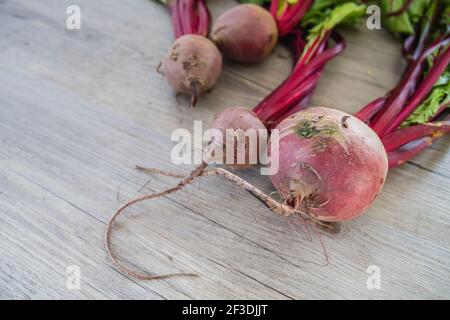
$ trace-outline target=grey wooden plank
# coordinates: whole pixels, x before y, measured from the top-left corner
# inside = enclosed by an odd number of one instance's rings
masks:
[[[312,243],[304,238],[298,221],[287,221],[262,208],[257,201],[217,178],[203,179],[182,193],[131,209],[126,225],[121,224],[114,237],[117,249],[130,263],[154,272],[194,271],[202,275],[197,279],[175,279],[151,282],[133,282],[111,269],[102,249],[102,232],[107,218],[117,207],[117,192],[121,201],[131,197],[151,178],[147,191],[161,189],[175,182],[165,178],[144,176],[132,170],[135,163],[168,169],[189,170],[170,165],[170,133],[177,127],[192,128],[193,120],[209,121],[217,111],[231,105],[252,106],[281,82],[290,70],[290,60],[280,57],[287,53],[282,48],[264,64],[249,66],[228,63],[217,87],[202,99],[198,108],[191,110],[179,104],[164,79],[154,70],[171,42],[170,22],[165,9],[147,0],[119,1],[79,1],[86,19],[81,31],[71,32],[64,29],[65,9],[69,2],[16,0],[0,2],[0,142],[0,224],[2,241],[0,245],[1,259],[0,296],[34,298],[239,298],[448,298],[450,223],[448,214],[450,157],[447,138],[408,164],[391,172],[385,190],[376,204],[364,217],[346,224],[346,231],[337,239],[323,236],[330,258],[330,266],[320,267],[324,260],[317,235]],[[385,33],[361,29],[344,31],[349,43],[347,51],[329,65],[313,100],[314,104],[339,108],[351,112],[372,99],[385,93],[398,79],[402,66],[397,43]],[[68,292],[65,286],[65,265],[82,261],[86,284],[80,292]],[[382,290],[367,290],[365,269],[374,263],[382,269]],[[255,169],[239,173],[268,192],[273,190],[268,179],[260,177]],[[214,17],[233,1],[211,1]]]
[[[125,180],[112,170],[110,165],[106,163],[101,164],[106,158],[104,154],[97,155],[99,146],[121,152],[123,161],[127,164],[127,149],[120,149],[114,150],[114,141],[118,137],[114,135],[107,135],[113,139],[111,143],[105,141],[103,132],[99,135],[93,135],[89,129],[74,127],[64,121],[66,116],[73,117],[67,109],[60,113],[61,118],[48,116],[45,111],[36,104],[32,105],[25,101],[16,105],[27,108],[31,107],[28,111],[37,111],[37,114],[22,116],[20,107],[14,110],[19,117],[7,116],[15,125],[5,130],[6,141],[24,141],[23,145],[17,142],[9,145],[5,142],[3,150],[7,150],[9,154],[15,154],[14,159],[23,159],[26,165],[21,166],[16,160],[6,159],[2,162],[2,169],[10,174],[15,170],[19,170],[17,174],[25,177],[32,182],[40,186],[54,197],[63,199],[79,209],[79,214],[87,214],[91,217],[100,216],[103,221],[103,225],[95,229],[96,235],[90,234],[91,240],[101,248],[104,223],[117,205],[116,198],[117,185],[131,182]],[[145,255],[145,249],[137,250],[125,250],[133,256],[137,256],[144,261],[142,266],[151,261],[155,268],[154,272],[173,272],[172,263],[167,257],[168,253],[175,257],[173,261],[183,260],[183,253],[169,253],[177,250],[168,247],[167,252],[155,249],[150,250],[151,255]],[[269,296],[287,298],[282,294],[242,274],[237,274],[237,276],[219,280],[227,287],[232,283],[236,285],[249,282],[249,288],[238,293],[230,292],[230,297],[244,297],[253,290],[252,298],[261,293],[261,298]],[[172,291],[170,282],[156,284],[156,287],[162,286],[164,295],[173,298],[190,298],[192,293],[184,293],[185,289],[181,287]],[[147,246],[155,248],[162,247],[167,242],[164,234],[160,235],[161,231],[156,231],[155,235],[146,240]],[[56,105],[45,98],[47,92],[39,85],[36,89],[36,94],[42,93],[38,100],[44,105]],[[206,284],[200,282],[195,291],[198,297],[210,297],[213,292],[204,290]],[[120,136],[124,133],[119,130],[120,126],[107,120],[103,125],[108,126],[112,125],[111,130]],[[74,122],[85,123],[86,128],[94,128],[98,126],[90,124],[90,118],[84,118]],[[63,126],[62,132],[55,135],[52,129],[52,125]],[[212,290],[217,287],[215,279],[205,279]],[[46,155],[42,158],[30,157],[34,159],[29,163],[30,155],[38,154],[44,150]],[[177,242],[171,245],[186,246],[183,242],[179,243],[181,235],[173,234]],[[95,136],[97,145],[86,151],[86,148]],[[63,97],[54,93],[47,96],[57,100]],[[172,206],[164,205],[165,210],[177,211]],[[108,181],[105,191],[101,189],[103,181]],[[228,294],[223,285],[220,289],[221,294]],[[229,231],[223,230],[226,237],[233,236]],[[211,222],[204,219],[210,229],[206,232],[211,232]],[[87,193],[93,195],[90,203],[86,197]],[[141,186],[133,183],[133,192]],[[62,187],[60,180],[63,176],[66,185]],[[76,163],[77,156],[86,162]],[[10,197],[8,190],[10,189],[7,185],[4,192]],[[194,262],[184,262],[182,266],[188,266]],[[215,269],[224,269],[219,265],[213,264]],[[135,247],[132,242],[127,242],[131,249]],[[55,155],[54,148],[63,153]],[[8,180],[17,181],[19,177],[15,177]],[[129,167],[125,167],[126,171],[134,171]],[[200,273],[207,275],[211,272],[204,271]],[[122,192],[126,195],[127,189],[123,188]],[[127,233],[127,240],[133,234]],[[199,229],[198,225],[189,230]],[[165,225],[169,224],[167,220],[163,219]],[[91,181],[96,181],[94,185],[90,185]],[[106,194],[105,200],[99,200]],[[66,219],[67,212],[61,218]],[[82,104],[75,104],[77,109]],[[88,140],[78,141],[84,137]],[[187,209],[181,207],[182,213]],[[94,207],[86,206],[94,203]],[[74,232],[82,232],[76,228]],[[6,108],[1,111],[13,110]],[[7,79],[13,79],[10,74]],[[111,157],[117,161],[118,157]],[[162,268],[169,264],[169,268]],[[190,256],[186,259],[195,259]],[[91,117],[99,119],[104,117]],[[121,138],[128,139],[126,135]],[[157,259],[153,257],[156,252]],[[99,173],[100,177],[94,178]],[[50,120],[47,124],[45,119]],[[188,252],[193,250],[184,249]],[[103,207],[105,204],[109,209]],[[113,160],[113,169],[115,164]],[[163,225],[161,230],[165,229]]]
[[[78,215],[68,218],[73,207],[60,199],[51,196],[25,180],[21,180],[15,177],[15,181],[21,183],[21,187],[33,190],[33,197],[50,197],[54,207],[44,207],[43,210],[57,214],[63,214],[66,218],[64,223],[56,223],[51,215],[40,214],[36,201],[26,197],[26,192],[20,192],[20,201],[14,198],[9,201],[4,199],[0,199],[1,209],[0,227],[1,241],[0,248],[2,255],[0,263],[2,271],[0,298],[5,299],[136,299],[162,299],[163,297],[143,287],[132,279],[127,279],[111,268],[103,259],[103,249],[100,241],[94,247],[91,239],[87,239],[82,231],[99,222],[86,215]],[[67,286],[70,274],[66,273],[69,266],[78,266],[81,271],[81,290],[72,289]],[[71,229],[71,224],[83,223],[75,234]],[[101,234],[96,231],[97,237],[101,239]],[[21,204],[26,201],[26,205]],[[93,228],[99,230],[102,228]]]
[[[258,203],[240,191],[217,180],[206,180],[189,192],[170,198],[179,206],[178,210],[167,203],[151,203],[144,206],[146,212],[164,207],[165,216],[143,216],[144,221],[128,221],[125,234],[119,233],[120,246],[130,259],[142,267],[150,264],[155,271],[168,272],[167,267],[156,268],[168,263],[167,257],[157,257],[168,253],[180,260],[176,270],[209,268],[201,276],[212,277],[209,263],[235,269],[290,297],[300,298],[315,297],[369,297],[374,294],[365,288],[365,268],[372,263],[387,264],[383,269],[391,279],[398,278],[405,293],[388,287],[391,294],[384,292],[387,296],[396,297],[401,293],[411,297],[415,294],[427,294],[431,297],[443,297],[448,290],[445,283],[448,265],[440,266],[440,259],[446,259],[449,250],[397,230],[395,238],[390,235],[392,228],[376,220],[380,211],[374,211],[347,226],[350,230],[341,240],[326,239],[327,248],[332,254],[332,265],[327,269],[316,266],[324,261],[317,240],[311,243],[300,237],[286,221],[264,210],[255,212],[257,223],[251,213]],[[164,146],[164,139],[150,129],[135,126],[100,109],[86,107],[68,94],[64,98],[64,102],[57,107],[54,101],[63,101],[57,92],[47,96],[48,89],[46,84],[31,80],[34,84],[29,89],[30,96],[18,98],[14,91],[22,87],[22,78],[8,74],[9,84],[4,83],[11,95],[7,100],[15,100],[16,110],[9,108],[2,109],[2,117],[10,121],[2,124],[11,141],[22,141],[22,148],[29,149],[28,154],[39,155],[26,175],[31,179],[58,193],[60,197],[69,199],[78,207],[104,221],[117,205],[115,201],[117,186],[121,186],[121,198],[129,198],[148,179],[133,171],[131,162],[149,158],[152,165],[160,166],[167,161],[170,146]],[[404,250],[406,242],[412,246],[419,241],[425,248],[414,258],[415,265],[409,266],[409,251]],[[189,292],[192,297],[205,297],[195,290],[195,281],[169,281]],[[412,269],[415,275],[424,276],[420,281],[407,285],[413,272],[403,276],[404,267]],[[160,189],[169,183],[163,179],[152,179],[151,188]],[[26,152],[14,151],[15,143],[8,146],[18,159],[27,160]],[[230,288],[233,297],[241,296],[244,285]],[[434,276],[429,280],[426,264],[433,264]],[[209,188],[224,189],[217,194],[211,195]],[[133,249],[140,243],[147,244],[140,250]],[[156,144],[159,148],[157,155],[151,152]],[[26,102],[30,98],[40,102],[32,104]],[[15,166],[6,162],[6,168],[10,170]],[[444,245],[449,241],[433,238]],[[155,283],[144,284],[154,289]],[[221,282],[228,274],[220,274]],[[182,220],[179,225],[169,222]],[[138,241],[133,236],[134,232],[138,234]],[[359,227],[363,230],[358,238]],[[164,288],[161,292],[167,293],[168,289]],[[19,79],[17,84],[11,79]],[[236,211],[236,201],[240,207]],[[155,248],[165,248],[155,252]]]

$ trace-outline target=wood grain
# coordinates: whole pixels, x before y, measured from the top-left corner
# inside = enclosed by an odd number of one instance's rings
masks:
[[[219,83],[193,110],[186,109],[187,100],[180,98],[180,106],[165,80],[155,69],[171,42],[172,34],[169,17],[165,8],[147,0],[113,1],[77,1],[82,11],[82,30],[69,32],[65,27],[66,9],[71,1],[51,1],[1,0],[0,8],[0,298],[49,299],[228,299],[334,299],[381,299],[450,298],[450,187],[449,139],[445,138],[417,158],[390,173],[385,189],[373,208],[364,216],[347,224],[339,237],[322,236],[331,262],[326,267],[318,235],[311,229],[312,241],[307,240],[299,221],[275,216],[254,199],[218,177],[203,178],[179,194],[133,207],[120,222],[114,234],[115,249],[127,263],[153,273],[196,272],[201,277],[142,282],[128,278],[112,268],[105,254],[102,241],[106,221],[120,203],[139,194],[163,189],[177,182],[170,178],[147,176],[134,170],[134,164],[188,172],[191,168],[177,167],[170,162],[171,132],[180,127],[192,129],[194,119],[209,122],[216,112],[232,105],[252,107],[282,81],[289,73],[291,62],[282,46],[265,62],[259,65],[245,66],[227,62]],[[328,65],[312,104],[333,107],[353,112],[372,99],[382,95],[396,83],[404,66],[399,53],[399,44],[383,31],[371,31],[361,28],[343,31],[348,41],[348,50]],[[255,169],[238,173],[267,192],[273,191],[270,181]],[[82,272],[81,290],[68,290],[66,267],[77,264]],[[381,267],[381,290],[368,290],[366,270],[371,264]],[[233,1],[211,0],[210,4],[214,17],[233,5]]]

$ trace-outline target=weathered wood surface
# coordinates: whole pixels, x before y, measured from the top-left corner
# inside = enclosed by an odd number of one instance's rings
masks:
[[[287,76],[291,63],[282,47],[265,63],[253,67],[227,63],[219,84],[193,111],[178,103],[166,82],[155,70],[172,40],[170,20],[166,9],[148,0],[112,1],[77,0],[82,10],[82,28],[78,32],[65,29],[66,9],[73,1],[0,0],[0,298],[105,299],[258,298],[290,299],[333,298],[450,298],[450,168],[449,139],[445,138],[416,159],[391,172],[384,191],[374,207],[361,218],[346,224],[344,232],[337,237],[323,236],[330,258],[330,266],[324,266],[324,257],[316,234],[312,242],[306,239],[299,222],[275,216],[247,194],[218,178],[203,178],[181,193],[132,208],[114,234],[115,249],[129,263],[154,273],[196,272],[199,278],[177,278],[148,282],[130,279],[113,269],[105,254],[102,240],[106,221],[120,203],[145,191],[160,190],[176,182],[168,178],[146,176],[134,170],[135,163],[170,170],[181,170],[170,162],[171,132],[178,127],[192,128],[193,120],[210,121],[214,113],[228,106],[238,105],[252,107]],[[344,31],[348,41],[347,51],[328,66],[314,100],[314,104],[339,108],[351,112],[388,90],[397,80],[403,67],[397,42],[381,31],[361,30]],[[81,290],[68,290],[66,267],[77,264],[82,272]],[[381,290],[368,290],[366,270],[371,264],[381,267]],[[273,191],[269,180],[251,171],[238,173],[268,192]],[[233,1],[210,1],[214,16],[233,5]],[[137,192],[150,179],[144,190]]]

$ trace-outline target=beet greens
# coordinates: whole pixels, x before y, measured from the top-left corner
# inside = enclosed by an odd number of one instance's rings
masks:
[[[397,36],[403,39],[403,53],[407,66],[398,85],[383,97],[374,100],[355,115],[365,122],[380,136],[388,152],[390,167],[395,167],[414,157],[429,146],[439,137],[449,132],[450,121],[448,117],[444,117],[442,121],[438,121],[450,105],[450,71],[449,67],[450,57],[450,1],[417,0],[411,1],[381,1],[384,18],[384,26]]]
[[[307,13],[301,23],[302,29],[290,32],[290,42],[297,60],[290,76],[275,90],[264,99],[253,111],[265,122],[269,128],[273,128],[286,117],[302,109],[307,105],[314,90],[319,80],[326,63],[345,49],[345,41],[334,28],[342,24],[352,25],[365,15],[365,6],[356,4],[352,2],[328,1],[329,6],[324,6],[322,1],[316,1]],[[330,46],[331,40],[335,41],[334,46]]]

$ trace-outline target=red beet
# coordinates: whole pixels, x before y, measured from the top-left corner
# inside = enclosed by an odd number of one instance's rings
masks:
[[[244,4],[231,8],[219,17],[213,27],[211,38],[227,58],[243,63],[254,63],[259,62],[266,58],[273,50],[277,42],[278,36],[278,32],[276,23],[271,14],[266,10],[258,5],[250,4]]]
[[[358,119],[346,113],[336,110],[324,108],[311,108],[292,115],[280,123],[276,128],[280,130],[279,153],[271,155],[272,160],[279,158],[279,171],[270,178],[274,185],[289,205],[307,212],[319,220],[334,222],[352,219],[360,215],[371,206],[384,185],[388,169],[388,162],[387,155],[382,143],[378,137],[368,126]],[[271,137],[268,150],[273,142]]]
[[[199,95],[212,88],[218,79],[222,68],[222,57],[216,46],[208,39],[202,36],[196,35],[186,35],[177,39],[173,44],[163,63],[164,72],[168,81],[176,91],[186,94],[191,94],[192,98],[192,105],[194,105],[196,100]]]
[[[233,151],[234,155],[233,164],[227,164],[230,166],[237,169],[245,169],[256,163],[251,163],[249,154],[257,155],[258,153],[259,144],[250,144],[248,137],[243,136],[248,129],[255,129],[255,137],[259,136],[259,130],[264,130],[266,129],[263,123],[253,111],[242,107],[232,107],[224,110],[216,115],[211,126],[211,128],[217,129],[224,132],[228,129],[236,130],[232,142],[224,140],[226,146],[226,142],[234,143],[235,147]],[[237,156],[237,144],[240,139],[245,139],[245,163],[239,163]],[[226,148],[224,148],[224,157],[226,154]],[[237,129],[242,129],[238,131]]]

